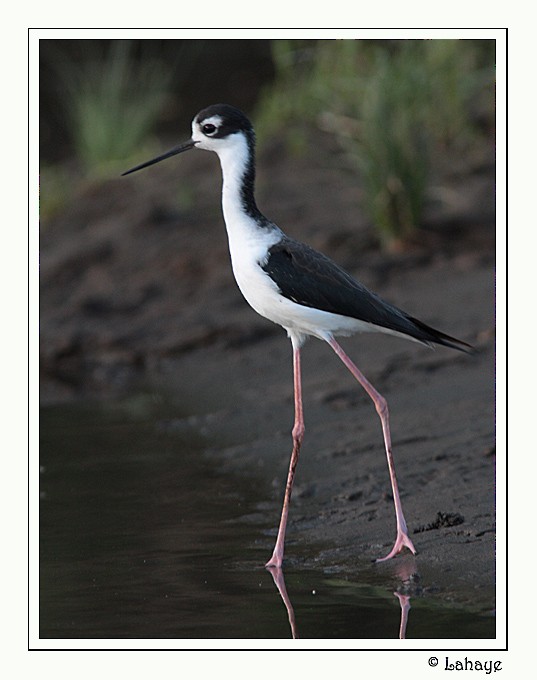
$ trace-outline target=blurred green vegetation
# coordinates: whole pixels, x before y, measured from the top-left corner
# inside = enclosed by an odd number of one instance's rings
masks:
[[[96,42],[88,41],[85,60],[58,59],[55,66],[63,97],[63,104],[76,157],[83,166],[85,171],[93,175],[104,175],[110,171],[110,164],[127,159],[137,152],[153,131],[166,102],[174,70],[166,67],[153,53],[136,54],[133,40],[116,40],[110,42],[107,49],[103,50]]]
[[[383,245],[390,247],[408,237],[420,223],[429,183],[448,152],[464,157],[485,142],[484,122],[494,128],[494,75],[495,45],[493,40],[383,40],[271,40],[274,79],[266,73],[255,80],[245,74],[242,91],[252,98],[260,85],[265,85],[256,107],[255,123],[261,143],[273,136],[285,137],[291,149],[299,150],[315,142],[319,129],[334,136],[345,153],[362,189],[365,207]],[[42,164],[41,212],[44,217],[59,212],[77,182],[115,176],[130,163],[150,156],[158,144],[150,136],[162,127],[166,110],[178,111],[191,81],[201,92],[211,76],[215,100],[221,95],[216,83],[234,83],[224,56],[232,53],[236,64],[248,65],[242,41],[147,41],[141,40],[77,41],[75,59],[61,40],[49,45],[43,53],[54,79],[57,109],[61,109],[73,159],[71,164]]]
[[[479,124],[480,118],[494,119],[494,41],[444,40],[413,40],[375,41],[347,40],[277,40],[273,42],[273,55],[276,71],[275,81],[265,92],[259,103],[256,120],[261,140],[277,134],[286,138],[291,148],[301,149],[318,127],[331,133],[347,154],[362,180],[365,206],[384,245],[390,247],[408,237],[420,223],[428,183],[435,170],[435,164],[447,149],[463,154],[484,142],[484,134]]]
[[[75,59],[65,49],[60,40],[53,49],[48,49],[46,54],[57,83],[58,101],[62,108],[75,163],[59,164],[42,163],[40,183],[40,212],[45,221],[63,208],[67,196],[75,194],[77,187],[117,175],[132,160],[153,152],[158,143],[152,136],[156,129],[169,100],[172,82],[179,80],[178,71],[186,47],[189,52],[188,65],[193,64],[203,41],[193,41],[179,48],[175,59],[171,62],[161,57],[150,41],[122,40],[98,41],[80,41],[81,51]],[[183,67],[183,75],[189,70]]]

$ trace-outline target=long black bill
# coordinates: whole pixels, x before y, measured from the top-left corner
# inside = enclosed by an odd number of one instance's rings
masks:
[[[121,174],[121,176],[124,176],[159,162],[173,156],[188,150],[194,147],[198,143],[193,140],[189,140],[189,141],[174,147],[167,152],[153,159],[136,166]]]

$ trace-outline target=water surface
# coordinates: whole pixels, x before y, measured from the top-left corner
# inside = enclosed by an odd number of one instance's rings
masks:
[[[406,638],[494,638],[495,619],[419,596],[419,590],[406,591],[403,583],[398,597],[391,583],[373,569],[350,574],[300,568],[300,559],[285,569],[283,587],[263,566],[271,551],[275,528],[273,516],[267,517],[260,509],[267,500],[267,481],[254,477],[255,470],[220,471],[204,452],[208,444],[192,418],[171,418],[158,397],[145,395],[120,403],[44,408],[41,415],[40,564],[40,638],[138,639],[289,639],[293,634],[303,639],[398,639],[403,619]],[[219,441],[211,441],[213,452]],[[293,545],[295,555],[301,546]]]

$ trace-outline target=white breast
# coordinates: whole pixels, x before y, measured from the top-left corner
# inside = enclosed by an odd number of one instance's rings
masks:
[[[360,331],[370,331],[375,330],[370,324],[354,319],[301,305],[281,295],[278,286],[262,268],[266,261],[268,249],[281,239],[281,233],[277,228],[273,231],[247,229],[249,218],[245,216],[247,221],[241,229],[237,221],[228,230],[229,244],[234,275],[241,292],[249,304],[257,313],[291,332],[300,335],[312,335],[325,340],[331,335],[347,335]],[[239,231],[243,232],[243,237],[236,236]]]
[[[359,331],[374,330],[369,324],[350,318],[300,305],[281,295],[277,285],[262,268],[266,262],[269,248],[281,240],[283,234],[277,226],[269,224],[261,226],[249,215],[245,212],[242,204],[240,190],[248,154],[247,142],[242,135],[234,135],[226,146],[218,149],[223,175],[222,206],[227,231],[233,271],[238,285],[243,295],[252,308],[262,316],[283,327],[291,334],[301,336],[312,335],[327,340],[332,334],[347,335]]]

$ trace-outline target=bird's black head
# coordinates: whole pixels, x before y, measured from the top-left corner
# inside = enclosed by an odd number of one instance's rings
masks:
[[[253,135],[253,128],[249,119],[238,109],[232,106],[225,104],[216,104],[208,107],[199,112],[195,117],[192,124],[193,130],[193,139],[197,128],[206,138],[221,139],[240,132],[244,133],[249,137]]]

